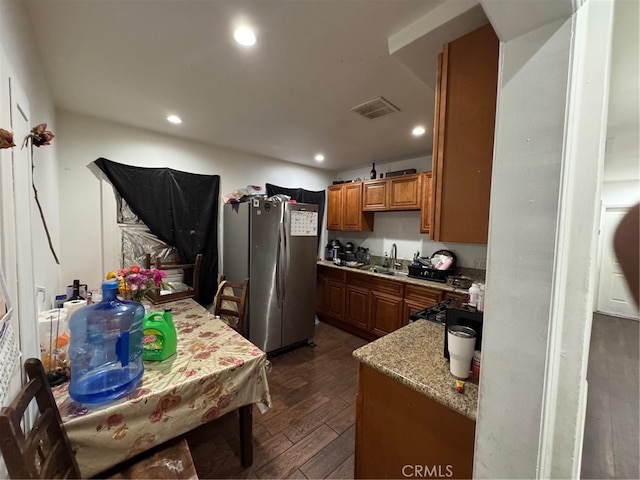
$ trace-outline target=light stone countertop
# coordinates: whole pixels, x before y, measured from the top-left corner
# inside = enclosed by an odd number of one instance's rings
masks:
[[[354,351],[353,356],[359,361],[377,370],[465,416],[475,421],[477,408],[478,386],[470,381],[465,382],[463,394],[457,393],[455,386],[455,379],[449,369],[449,362],[443,357],[444,326],[424,320],[419,320],[397,330]]]
[[[325,260],[318,260],[316,265],[320,265],[350,272],[360,273],[394,281],[427,287],[462,294],[468,294],[468,289],[455,288],[444,283],[410,277],[406,275],[392,275],[394,276],[373,272],[366,269],[354,268],[343,266],[337,266],[332,262]]]

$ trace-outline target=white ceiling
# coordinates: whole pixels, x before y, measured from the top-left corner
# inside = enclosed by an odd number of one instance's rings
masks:
[[[135,0],[27,0],[29,12],[56,107],[130,125],[264,156],[334,170],[431,153],[434,93],[427,78],[440,45],[427,49],[424,60],[427,70],[416,64],[421,60],[414,50],[389,55],[389,37],[397,36],[434,9],[446,8],[444,0]],[[381,95],[402,111],[372,121],[362,118],[348,109]],[[235,44],[231,34],[237,24],[246,22],[257,30],[257,44],[251,49]],[[619,46],[614,58],[612,86],[617,85],[628,57]],[[180,115],[185,123],[175,127],[164,119],[170,113]],[[417,139],[410,132],[416,124],[424,124],[428,133]],[[435,43],[452,34],[450,40],[466,32],[445,33],[439,28]],[[627,112],[629,105],[612,99],[611,106]],[[482,19],[473,8],[473,21],[464,27],[470,29]],[[312,159],[318,151],[327,158],[321,165]],[[637,44],[637,12],[634,33]],[[637,49],[635,45],[636,78],[637,83]],[[626,4],[636,0],[617,0]],[[625,81],[625,91],[632,87]]]
[[[412,138],[411,129],[418,123],[432,129],[433,92],[400,62],[389,55],[387,38],[442,2],[438,0],[261,1],[227,0],[136,1],[28,0],[29,11],[56,107],[225,147],[332,170],[416,154],[423,155],[431,151],[431,134]],[[371,121],[348,110],[381,95],[402,111]],[[251,49],[235,44],[232,34],[236,24],[245,21],[257,30],[257,44]],[[172,112],[182,117],[183,125],[173,126],[164,118]],[[317,152],[324,152],[326,159],[321,165],[312,159]]]

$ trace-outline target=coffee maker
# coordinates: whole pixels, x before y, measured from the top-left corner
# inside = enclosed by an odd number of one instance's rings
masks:
[[[476,333],[475,350],[481,350],[483,319],[483,313],[478,311],[475,307],[470,307],[467,303],[460,300],[457,300],[450,304],[446,310],[446,315],[444,335],[444,357],[448,359],[450,358],[448,347],[448,338],[447,331],[449,326],[456,325],[466,326],[472,328]]]
[[[334,239],[330,239],[325,249],[325,260],[332,261],[336,258],[338,258],[338,254],[342,246],[340,240]]]

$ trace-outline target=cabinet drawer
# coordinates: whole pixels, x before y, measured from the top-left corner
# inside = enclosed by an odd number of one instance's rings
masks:
[[[403,283],[395,281],[390,280],[386,280],[374,277],[369,282],[369,287],[372,292],[378,292],[397,297],[402,298],[404,289]]]
[[[317,274],[321,275],[327,279],[335,281],[345,283],[345,271],[334,268],[321,265],[317,265]]]
[[[440,290],[411,284],[407,284],[405,287],[405,301],[411,302],[411,303],[424,305],[422,308],[434,305],[442,300],[444,296],[444,292]]]
[[[348,272],[346,282],[350,285],[354,285],[366,288],[373,292],[377,292],[402,298],[404,290],[404,284],[398,281],[387,280],[376,277],[370,275],[352,272]]]

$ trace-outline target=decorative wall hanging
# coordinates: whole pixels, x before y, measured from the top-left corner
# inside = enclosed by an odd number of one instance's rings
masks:
[[[13,147],[16,145],[13,141],[13,133],[4,129],[0,128],[0,149],[4,149]]]
[[[55,261],[59,265],[60,263],[52,242],[48,227],[45,219],[43,210],[39,201],[38,194],[35,184],[33,174],[34,167],[33,158],[33,148],[34,146],[38,147],[48,145],[55,136],[51,131],[46,130],[48,124],[42,123],[31,129],[29,134],[25,138],[22,147],[23,148],[29,144],[31,151],[32,187],[34,192],[34,196],[46,234],[49,246]]]

